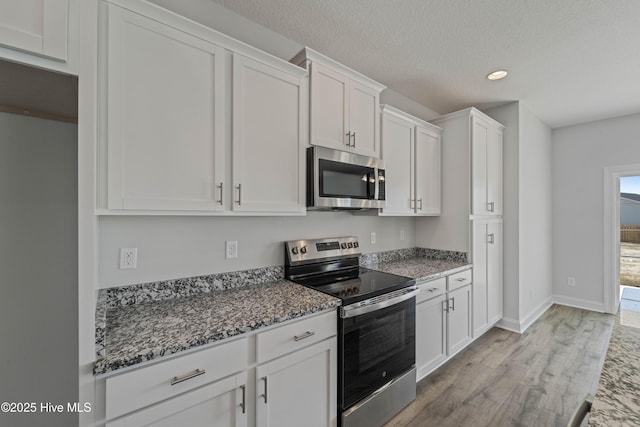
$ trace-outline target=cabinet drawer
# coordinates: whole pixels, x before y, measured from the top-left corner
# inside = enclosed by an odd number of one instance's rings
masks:
[[[330,312],[317,316],[297,321],[293,323],[261,333],[257,334],[256,348],[257,354],[257,362],[260,363],[267,361],[325,339],[337,334],[337,314],[335,310]]]
[[[446,278],[442,277],[437,279],[422,283],[418,285],[418,289],[421,289],[417,296],[416,301],[417,303],[428,300],[442,294],[446,291]]]
[[[448,281],[447,290],[450,291],[457,289],[463,286],[468,285],[472,283],[472,270],[470,269],[448,276]]]
[[[217,346],[209,349],[193,353],[106,379],[106,418],[111,419],[214,381],[218,379],[241,371],[246,369],[248,361],[248,340],[244,338]]]

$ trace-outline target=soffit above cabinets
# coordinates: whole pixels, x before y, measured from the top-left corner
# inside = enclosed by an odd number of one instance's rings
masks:
[[[0,60],[0,111],[22,114],[68,122],[77,122],[78,110],[78,77],[53,72],[6,61]]]

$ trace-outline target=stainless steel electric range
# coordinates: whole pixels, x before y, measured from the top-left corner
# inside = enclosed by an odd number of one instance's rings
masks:
[[[335,238],[289,241],[285,243],[285,277],[290,280],[342,299],[342,305],[338,312],[338,409],[340,424],[345,427],[382,425],[414,399],[416,394],[415,343],[415,296],[418,291],[414,280],[407,277],[375,271],[359,266],[360,245],[356,237]]]

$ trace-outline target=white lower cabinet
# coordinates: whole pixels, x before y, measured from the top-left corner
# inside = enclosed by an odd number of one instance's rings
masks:
[[[106,427],[140,427],[144,426],[163,427],[183,426],[196,427],[209,427],[213,426],[228,427],[243,427],[247,425],[246,396],[247,373],[243,372],[238,374],[176,397],[121,418],[113,422],[106,423]]]
[[[335,310],[310,316],[233,341],[107,378],[105,382],[105,409],[106,427],[139,427],[143,426],[166,427],[180,426],[189,427],[210,427],[281,426],[313,426],[324,427],[337,425],[337,318]]]
[[[335,426],[337,421],[336,408],[337,403],[336,386],[336,339],[325,340],[312,346],[267,363],[258,366],[256,370],[257,391],[256,404],[256,426],[261,427],[299,426],[318,427]]]
[[[446,298],[446,279],[442,278],[432,282],[427,282],[420,286],[421,291],[418,297],[416,308],[416,355],[417,379],[424,377],[447,359],[447,347],[446,343],[447,331],[447,314],[444,309]]]
[[[417,298],[416,313],[416,363],[418,380],[423,378],[470,343],[472,338],[472,326],[471,269],[446,277],[423,283],[419,287],[421,291]]]
[[[503,265],[503,246],[502,230],[503,226],[502,219],[475,219],[472,224],[473,249],[472,253],[474,268],[473,278],[474,282],[473,293],[473,304],[474,314],[473,319],[474,337],[481,335],[503,318],[503,275],[502,271]]]
[[[448,300],[447,307],[447,355],[452,356],[465,347],[470,343],[472,338],[471,317],[471,286],[468,285],[447,293]]]

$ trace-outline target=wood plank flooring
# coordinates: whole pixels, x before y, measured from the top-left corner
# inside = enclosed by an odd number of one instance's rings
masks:
[[[575,408],[588,392],[594,394],[616,316],[562,306],[554,305],[521,335],[496,328],[492,329],[444,365],[418,383],[417,399],[389,422],[386,427],[408,426],[471,427],[531,426],[540,427],[566,425]]]

